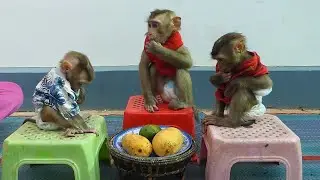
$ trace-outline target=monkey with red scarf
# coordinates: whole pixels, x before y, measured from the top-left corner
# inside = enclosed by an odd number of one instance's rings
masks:
[[[163,101],[169,103],[169,109],[176,110],[183,109],[189,107],[193,107],[192,83],[189,71],[193,63],[190,53],[183,42],[179,31],[181,28],[181,18],[177,16],[173,11],[166,9],[156,9],[150,13],[147,21],[148,27],[148,32],[147,32],[139,66],[139,73],[142,92],[144,99],[145,109],[149,112],[153,112],[158,110],[156,95],[160,95]],[[173,82],[174,88],[170,92],[170,88],[166,88],[167,82]]]
[[[217,60],[216,69],[216,74],[210,77],[210,82],[218,88],[215,93],[216,101],[216,105],[215,109],[211,115],[207,115],[202,122],[204,126],[211,125],[230,127],[237,127],[241,126],[250,127],[255,123],[255,117],[263,115],[265,113],[266,109],[262,102],[262,97],[267,95],[272,92],[273,82],[269,75],[267,67],[261,63],[259,55],[255,52],[248,51],[246,47],[246,38],[240,33],[232,32],[224,35],[217,40],[214,44],[211,53],[211,58]],[[224,116],[224,112],[227,107],[228,116]]]

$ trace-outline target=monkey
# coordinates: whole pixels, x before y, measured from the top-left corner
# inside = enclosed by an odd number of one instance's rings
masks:
[[[147,20],[148,29],[144,43],[144,48],[142,52],[139,64],[139,75],[142,93],[144,98],[144,105],[147,112],[154,112],[159,110],[157,104],[159,103],[155,96],[159,95],[163,101],[168,103],[168,108],[172,110],[178,110],[190,107],[194,108],[193,101],[192,82],[189,70],[193,66],[193,61],[190,53],[188,49],[184,44],[181,36],[179,32],[181,28],[181,17],[177,16],[174,11],[167,9],[156,9],[151,12]],[[175,96],[167,96],[171,93],[166,92],[165,86],[169,82],[173,82],[174,89],[173,90]]]
[[[67,137],[72,137],[76,134],[91,133],[98,135],[95,129],[90,129],[84,120],[83,116],[80,115],[80,110],[79,105],[85,101],[85,91],[84,86],[90,84],[95,78],[94,70],[89,59],[85,54],[75,51],[69,51],[64,56],[62,60],[60,60],[58,66],[50,70],[41,80],[37,85],[33,94],[32,100],[36,114],[34,117],[25,119],[23,123],[28,122],[34,122],[40,129],[47,130],[53,130],[64,129],[65,131],[64,135]]]
[[[211,125],[236,128],[241,126],[250,127],[256,122],[255,117],[263,115],[265,113],[266,109],[262,102],[262,97],[271,93],[273,85],[273,82],[269,75],[268,67],[261,63],[260,58],[257,52],[247,50],[246,38],[242,33],[234,32],[225,34],[215,41],[210,55],[213,60],[217,60],[216,69],[216,73],[209,78],[210,83],[217,88],[215,93],[216,101],[216,106],[211,115],[207,115],[202,122],[204,126]],[[228,112],[228,116],[223,115],[226,109]]]

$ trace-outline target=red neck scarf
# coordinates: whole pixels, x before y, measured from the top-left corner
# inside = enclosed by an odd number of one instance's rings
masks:
[[[170,64],[160,59],[156,56],[150,53],[146,52],[146,44],[150,41],[149,36],[146,36],[144,44],[144,50],[148,57],[150,61],[154,63],[157,71],[161,76],[165,76],[172,77],[176,75],[176,68]],[[164,47],[175,51],[183,45],[183,42],[180,34],[178,31],[174,31],[172,34],[162,46]]]
[[[229,82],[222,84],[218,87],[215,93],[216,99],[225,103],[226,104],[230,104],[231,98],[232,97],[226,97],[224,96],[224,92],[230,81],[231,81],[239,77],[244,77],[248,76],[253,77],[258,77],[269,73],[267,67],[261,63],[259,55],[255,52],[251,52],[249,53],[253,55],[251,59],[246,60],[239,65],[235,71],[236,72],[232,72],[232,75]],[[219,65],[217,62],[216,67],[216,72],[219,72]]]

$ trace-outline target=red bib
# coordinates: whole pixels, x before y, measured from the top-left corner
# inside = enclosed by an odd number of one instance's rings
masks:
[[[160,75],[165,76],[172,77],[176,75],[176,68],[170,64],[160,59],[156,56],[150,53],[146,52],[146,44],[150,41],[149,36],[146,36],[144,44],[144,50],[148,57],[150,61],[154,63],[157,71]],[[162,46],[164,47],[175,51],[176,50],[182,46],[183,46],[183,42],[180,33],[176,31],[175,30],[172,34]]]
[[[215,95],[216,99],[225,103],[226,104],[230,104],[231,99],[230,97],[226,97],[224,96],[224,92],[230,81],[231,81],[239,77],[244,77],[248,76],[253,77],[258,77],[269,73],[267,67],[261,63],[259,55],[255,52],[252,52],[253,56],[251,59],[246,60],[240,65],[239,66],[237,70],[231,77],[229,82],[222,84],[218,87],[215,93]],[[217,62],[216,67],[216,72],[219,72],[219,65]]]

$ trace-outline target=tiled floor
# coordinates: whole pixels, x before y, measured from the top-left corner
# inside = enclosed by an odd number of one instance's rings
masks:
[[[320,115],[278,115],[300,138],[302,142],[303,155],[320,155],[320,143],[319,139],[320,135]],[[232,180],[285,180],[285,171],[284,166],[271,164],[247,163],[238,163],[232,169]],[[72,169],[63,165],[46,166],[38,166],[30,168],[29,166],[24,166],[20,168],[19,176],[19,180],[54,180],[58,179],[67,180],[74,180]],[[0,123],[0,143],[12,132],[21,125],[23,118],[10,117]],[[304,180],[320,180],[320,162],[314,161],[305,161],[303,164],[303,168]],[[189,165],[186,172],[186,180],[204,180],[204,167],[202,166]],[[111,116],[106,118],[108,125],[109,136],[121,130],[122,116]],[[101,165],[101,180],[117,180],[118,178],[116,169],[110,168],[104,165]],[[199,142],[200,132],[200,126],[198,123],[197,128],[198,135],[197,142]],[[139,179],[140,178],[133,177],[129,180]],[[161,178],[163,179],[170,180],[170,178]]]

